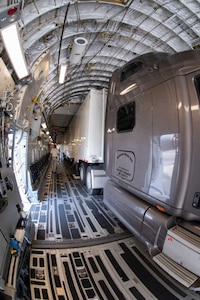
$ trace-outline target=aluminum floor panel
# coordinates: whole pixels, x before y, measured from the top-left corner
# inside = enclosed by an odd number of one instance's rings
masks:
[[[57,174],[48,171],[42,194],[41,202],[34,203],[31,208],[31,214],[36,227],[35,238],[33,242],[30,257],[30,269],[31,299],[76,300],[98,299],[107,300],[117,299],[121,300],[128,299],[146,300],[155,299],[186,300],[199,299],[199,295],[188,290],[171,278],[151,259],[146,251],[134,237],[104,205],[102,195],[94,196],[89,196],[79,180],[73,178],[71,167],[64,162],[57,165]]]

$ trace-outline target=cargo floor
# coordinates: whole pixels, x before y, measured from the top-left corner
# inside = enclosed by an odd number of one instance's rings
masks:
[[[79,179],[73,177],[73,166],[66,161],[57,164],[57,172],[53,174],[49,168],[39,202],[31,205],[31,215],[36,227],[35,238],[32,244],[30,259],[30,269],[31,299],[75,300],[98,299],[106,300],[119,299],[136,299],[140,300],[147,299],[199,299],[198,295],[187,290],[165,274],[150,258],[145,250],[132,235],[104,205],[102,195],[94,196],[88,195],[85,189],[81,184]]]

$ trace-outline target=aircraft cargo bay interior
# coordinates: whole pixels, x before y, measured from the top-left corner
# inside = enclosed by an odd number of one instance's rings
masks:
[[[0,300],[113,300],[151,300],[193,300],[200,299],[200,165],[199,161],[200,145],[200,0],[1,0],[0,5]]]
[[[50,166],[47,172],[46,179],[41,190],[40,201],[32,204],[30,208],[31,217],[36,226],[35,235],[30,249],[29,268],[30,292],[28,283],[26,287],[25,284],[28,274],[20,273],[11,274],[11,277],[16,275],[22,277],[17,288],[19,300],[20,293],[29,295],[30,299],[57,299],[61,300],[68,299],[148,299],[199,299],[198,295],[188,290],[168,276],[151,260],[144,248],[103,203],[101,194],[90,196],[81,184],[80,179],[74,176],[75,169],[72,163],[66,160],[57,163],[57,170],[54,174]]]

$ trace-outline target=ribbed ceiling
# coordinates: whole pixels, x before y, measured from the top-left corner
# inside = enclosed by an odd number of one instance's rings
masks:
[[[54,0],[21,0],[22,13],[20,23],[22,41],[28,64],[30,68],[35,61],[45,50],[49,49],[51,58],[49,75],[47,81],[43,84],[41,100],[45,109],[45,113],[52,127],[58,131],[63,131],[66,127],[90,88],[95,87],[99,88],[108,86],[109,78],[115,69],[138,55],[149,52],[158,51],[174,53],[198,47],[200,43],[200,5],[199,0],[133,0],[125,4],[112,1],[106,2]],[[74,40],[77,36],[85,38],[88,42],[84,56],[78,65],[73,65],[69,62],[69,58]],[[68,64],[67,73],[64,84],[58,84],[58,71],[61,64]],[[1,1],[0,10],[18,1]]]

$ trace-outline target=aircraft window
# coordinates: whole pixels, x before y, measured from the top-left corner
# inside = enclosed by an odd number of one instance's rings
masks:
[[[200,102],[200,76],[199,76],[195,78],[195,84],[197,92],[197,94]]]
[[[124,132],[133,130],[133,129],[135,125],[135,102],[132,102],[120,107],[117,112],[117,131],[120,132]]]
[[[129,77],[136,73],[137,72],[141,69],[142,69],[143,65],[144,64],[140,61],[135,61],[137,62],[133,62],[129,64],[122,69],[121,76],[120,80],[121,82],[125,80]]]

